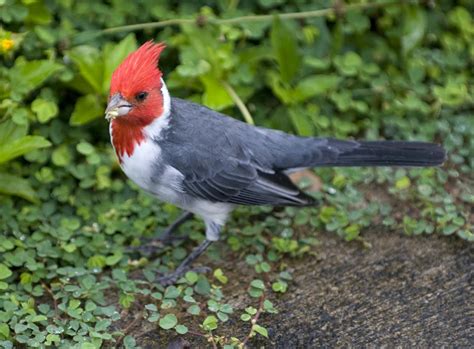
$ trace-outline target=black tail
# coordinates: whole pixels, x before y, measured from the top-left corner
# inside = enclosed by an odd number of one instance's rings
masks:
[[[326,161],[315,166],[402,166],[413,166],[420,167],[441,165],[446,159],[446,152],[442,146],[436,144],[423,142],[395,141],[342,141],[328,138],[327,149],[322,151],[322,153],[329,156],[323,156]]]

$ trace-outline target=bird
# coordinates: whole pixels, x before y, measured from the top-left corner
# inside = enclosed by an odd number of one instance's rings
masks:
[[[105,117],[109,122],[110,138],[121,168],[126,176],[146,192],[162,201],[176,205],[184,212],[165,232],[162,238],[167,239],[184,222],[196,215],[205,222],[205,239],[182,262],[173,272],[158,278],[162,284],[173,284],[188,271],[193,262],[214,242],[218,240],[222,229],[234,209],[241,205],[295,206],[300,207],[318,205],[313,197],[299,189],[289,178],[290,173],[297,170],[322,167],[373,166],[399,166],[416,167],[439,166],[446,160],[446,152],[441,145],[426,142],[410,141],[363,141],[316,137],[301,137],[277,130],[254,126],[192,102],[170,96],[158,63],[165,44],[148,41],[128,55],[112,74]]]

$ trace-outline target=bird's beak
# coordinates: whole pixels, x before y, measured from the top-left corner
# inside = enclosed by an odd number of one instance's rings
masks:
[[[125,100],[121,95],[120,93],[115,93],[112,97],[109,102],[105,111],[105,119],[109,121],[118,117],[124,116],[124,115],[128,114],[132,107],[132,105]]]

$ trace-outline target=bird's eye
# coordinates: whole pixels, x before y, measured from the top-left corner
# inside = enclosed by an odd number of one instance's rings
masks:
[[[148,95],[148,93],[146,92],[138,92],[140,93],[136,94],[135,99],[139,102],[141,102],[145,100]]]

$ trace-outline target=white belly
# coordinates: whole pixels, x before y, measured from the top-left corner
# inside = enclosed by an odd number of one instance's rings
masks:
[[[164,201],[175,204],[179,206],[181,200],[180,194],[180,185],[183,175],[171,166],[166,166],[160,170],[161,162],[161,149],[155,142],[146,139],[135,147],[131,157],[126,154],[122,157],[120,166],[128,178],[129,178],[144,190]]]
[[[146,190],[150,190],[152,185],[153,168],[153,164],[157,164],[161,155],[161,150],[157,145],[149,141],[145,140],[138,145],[136,145],[131,156],[125,153],[122,157],[120,165],[125,174],[132,180],[141,187]]]

